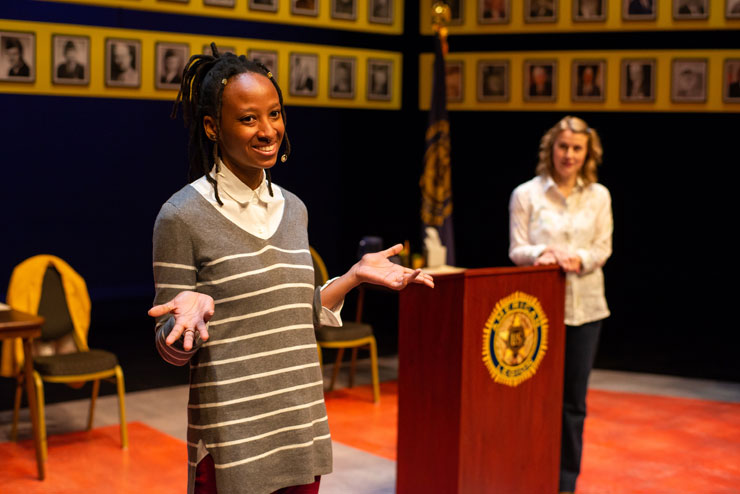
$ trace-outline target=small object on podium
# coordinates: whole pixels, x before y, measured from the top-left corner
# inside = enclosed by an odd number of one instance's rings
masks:
[[[0,303],[0,311],[7,311],[11,310],[11,307],[9,305],[2,303]]]
[[[425,229],[426,235],[424,242],[424,249],[426,257],[426,266],[430,268],[435,268],[446,264],[447,248],[442,245],[437,229],[433,227],[428,227]]]
[[[425,265],[424,261],[424,257],[422,254],[418,253],[414,253],[412,256],[411,261],[411,268],[414,269],[420,269],[424,267]]]

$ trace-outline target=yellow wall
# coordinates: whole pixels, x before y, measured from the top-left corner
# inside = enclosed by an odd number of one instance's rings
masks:
[[[551,111],[632,111],[645,112],[660,111],[693,112],[740,112],[740,103],[724,103],[722,99],[724,59],[729,58],[740,59],[740,50],[634,50],[628,51],[485,52],[465,53],[449,53],[446,61],[463,61],[463,101],[458,103],[448,102],[448,110],[470,110]],[[675,58],[702,58],[708,60],[707,100],[703,103],[675,103],[670,100],[671,61]],[[620,101],[620,68],[622,58],[652,58],[656,60],[656,97],[653,103],[624,103]],[[571,101],[571,70],[572,60],[590,59],[606,61],[606,80],[605,101],[601,103]],[[534,59],[554,59],[558,60],[557,79],[557,98],[555,102],[524,102],[523,94],[524,61]],[[479,60],[509,60],[509,90],[510,98],[508,102],[477,102],[477,64]],[[425,111],[430,106],[433,54],[428,53],[420,55],[419,106]]]
[[[248,49],[274,50],[278,52],[278,81],[288,105],[385,109],[399,109],[401,105],[401,75],[402,53],[317,45],[173,33],[7,20],[0,19],[0,31],[19,31],[36,33],[35,82],[25,83],[0,81],[0,92],[95,97],[106,97],[175,100],[176,90],[155,89],[155,42],[186,43],[190,45],[190,54],[200,53],[204,45],[214,41],[219,45],[235,47],[239,54],[246,54]],[[91,45],[90,64],[91,75],[89,86],[52,85],[52,34],[89,36]],[[104,79],[104,61],[105,39],[109,37],[139,39],[142,43],[142,68],[140,88],[128,88],[106,87]],[[292,96],[288,92],[289,58],[291,52],[314,53],[319,55],[318,97]],[[329,97],[329,55],[357,57],[355,99],[334,99]],[[393,60],[392,100],[387,101],[375,101],[366,99],[367,62],[368,58]]]
[[[622,19],[622,0],[605,0],[608,6],[606,20],[601,22],[574,22],[572,12],[573,0],[559,0],[557,23],[524,23],[524,0],[510,0],[510,22],[506,24],[478,24],[478,0],[460,0],[463,4],[463,25],[449,25],[449,34],[454,35],[502,33],[502,34],[521,33],[567,32],[636,31],[732,29],[740,29],[740,19],[725,19],[725,0],[709,0],[709,18],[705,20],[673,20],[672,0],[657,0],[657,19],[652,21],[626,21]],[[432,34],[431,21],[431,6],[435,0],[420,0],[420,33],[425,34]]]
[[[44,1],[72,3],[153,11],[177,14],[183,14],[227,18],[252,21],[281,23],[335,29],[341,29],[391,34],[401,34],[403,30],[404,0],[393,0],[394,9],[393,24],[372,23],[368,21],[368,12],[369,0],[357,0],[357,20],[334,19],[330,17],[331,7],[330,0],[319,0],[318,16],[293,15],[290,11],[290,0],[278,0],[278,12],[267,12],[248,9],[248,0],[235,0],[235,7],[228,7],[204,5],[202,0],[189,0],[189,3],[183,3],[152,0],[44,0]]]

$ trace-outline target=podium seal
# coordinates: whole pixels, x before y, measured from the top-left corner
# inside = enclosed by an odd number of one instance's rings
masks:
[[[547,350],[548,319],[536,297],[517,291],[497,302],[486,323],[483,332],[483,361],[495,382],[515,387],[534,375]]]

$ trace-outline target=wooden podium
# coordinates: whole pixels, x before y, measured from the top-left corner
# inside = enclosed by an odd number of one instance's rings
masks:
[[[558,267],[542,267],[473,269],[454,274],[435,276],[435,289],[416,285],[408,287],[400,293],[399,334],[399,396],[397,482],[397,494],[437,493],[444,494],[500,493],[505,494],[554,494],[558,491],[564,351],[564,311],[565,277]],[[549,322],[546,350],[534,375],[514,386],[495,382],[484,361],[484,329],[496,303],[518,291],[536,297]]]

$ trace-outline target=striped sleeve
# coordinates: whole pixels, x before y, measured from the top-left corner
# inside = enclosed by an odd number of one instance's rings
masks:
[[[153,267],[155,286],[154,306],[168,302],[181,292],[187,290],[195,290],[196,284],[197,269],[195,265],[193,246],[189,230],[179,215],[178,209],[170,203],[164,203],[155,222],[153,238]],[[174,326],[174,318],[168,314],[157,318],[155,342],[157,349],[164,360],[174,365],[185,365],[203,343],[197,336],[191,351],[184,351],[181,339],[169,347],[166,343],[165,339]]]

